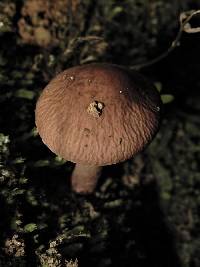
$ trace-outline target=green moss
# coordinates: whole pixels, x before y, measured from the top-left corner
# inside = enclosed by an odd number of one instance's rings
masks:
[[[53,46],[45,47],[35,40],[31,43],[24,40],[19,31],[18,23],[23,16],[21,9],[26,1],[6,1],[0,2],[0,132],[0,199],[1,209],[0,266],[58,266],[95,266],[99,267],[114,266],[128,266],[196,267],[200,266],[200,238],[199,231],[200,183],[200,130],[199,98],[196,93],[199,89],[199,62],[191,60],[197,58],[199,41],[191,36],[183,38],[183,44],[165,61],[160,62],[158,66],[152,66],[144,71],[149,78],[156,81],[168,104],[163,112],[164,119],[160,131],[153,142],[146,151],[125,163],[105,168],[98,188],[94,195],[86,197],[75,195],[70,188],[70,175],[74,165],[57,157],[44,146],[35,129],[34,118],[35,102],[43,87],[57,72],[71,66],[96,61],[107,61],[127,65],[135,65],[157,56],[171,44],[178,26],[178,15],[180,11],[200,6],[194,1],[147,1],[143,0],[111,1],[82,1],[70,25],[62,14],[60,23],[58,17],[51,17],[51,30],[55,30]],[[30,24],[30,18],[25,17],[26,22]],[[67,9],[66,14],[71,15]],[[192,58],[187,58],[188,53]]]

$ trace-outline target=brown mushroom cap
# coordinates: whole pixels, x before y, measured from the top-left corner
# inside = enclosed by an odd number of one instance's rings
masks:
[[[102,166],[121,162],[131,157],[141,150],[151,141],[158,129],[160,117],[161,101],[157,90],[140,75],[136,72],[126,70],[125,68],[109,64],[89,64],[68,69],[58,75],[46,86],[37,103],[36,108],[36,125],[39,133],[43,141],[52,151],[66,160],[78,163]]]

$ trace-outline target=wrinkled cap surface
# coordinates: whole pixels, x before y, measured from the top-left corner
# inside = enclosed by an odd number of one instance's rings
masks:
[[[106,64],[89,64],[68,69],[57,75],[46,87],[39,98],[36,107],[36,125],[39,133],[43,141],[52,151],[66,160],[84,164],[105,165],[117,163],[125,160],[133,156],[147,145],[155,135],[159,126],[161,103],[159,94],[155,88],[140,75],[136,72],[130,71],[116,65]]]

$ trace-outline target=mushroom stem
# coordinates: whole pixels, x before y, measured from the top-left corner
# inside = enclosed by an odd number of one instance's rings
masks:
[[[102,167],[98,166],[91,165],[77,164],[76,164],[75,168],[73,171],[71,179],[72,188],[76,193],[85,194],[89,194],[93,192],[97,184],[98,180],[98,179],[100,176]]]

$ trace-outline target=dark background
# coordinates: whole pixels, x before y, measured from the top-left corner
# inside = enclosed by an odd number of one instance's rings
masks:
[[[88,196],[80,196],[71,192],[69,179],[74,165],[61,159],[52,153],[42,142],[35,129],[34,116],[35,103],[41,91],[51,78],[60,71],[72,66],[93,62],[110,62],[131,67],[148,62],[161,54],[169,48],[179,29],[179,16],[181,12],[200,8],[198,1],[186,0],[179,1],[135,0],[118,1],[110,0],[95,1],[91,0],[45,0],[7,1],[0,1],[0,248],[0,266],[30,266],[75,267],[79,266],[150,267],[200,267],[200,85],[199,79],[200,61],[200,33],[193,34],[183,33],[178,47],[165,58],[154,64],[138,70],[155,84],[163,96],[164,104],[162,125],[156,137],[146,150],[124,163],[105,167],[95,194]],[[200,16],[195,16],[191,21],[191,27],[200,26]]]

